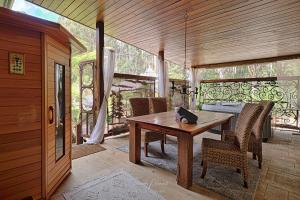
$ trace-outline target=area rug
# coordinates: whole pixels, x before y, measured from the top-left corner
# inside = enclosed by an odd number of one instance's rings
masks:
[[[201,149],[199,143],[193,145],[194,146],[193,179],[194,184],[199,185],[222,195],[230,199],[236,199],[251,200],[254,198],[256,189],[259,179],[260,175],[260,171],[257,166],[257,161],[249,159],[249,172],[248,189],[243,187],[243,180],[240,174],[236,172],[236,169],[217,165],[209,164],[207,172],[205,178],[203,179],[200,178],[202,170],[200,154]],[[177,143],[170,143],[165,145],[165,150],[166,154],[162,154],[160,148],[160,142],[154,142],[149,144],[149,149],[148,153],[149,157],[144,156],[143,150],[141,150],[141,159],[153,165],[170,171],[175,174],[177,169]],[[117,149],[124,152],[128,152],[128,145],[117,148]]]
[[[72,158],[73,160],[82,157],[92,154],[102,151],[107,150],[99,144],[92,145],[88,144],[82,144],[80,145],[76,145],[72,147]]]
[[[84,199],[93,200],[166,200],[161,196],[147,187],[147,186],[136,179],[128,173],[124,171],[119,171],[107,176],[95,179],[73,189],[72,191],[63,193],[64,198],[67,200],[86,200]]]

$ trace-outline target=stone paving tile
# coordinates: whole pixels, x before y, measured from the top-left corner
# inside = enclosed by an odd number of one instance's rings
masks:
[[[271,184],[268,184],[267,187],[264,197],[264,199],[271,200],[287,200],[288,198],[288,191],[284,190],[282,190],[282,189]]]
[[[257,189],[255,199],[270,199],[274,200],[278,199],[282,200],[286,199],[291,200],[296,200],[300,199],[300,136],[292,135],[292,132],[276,131],[273,136],[269,143],[263,143],[263,167],[261,173],[261,179]]]
[[[300,200],[300,195],[294,194],[296,193],[289,192],[288,196],[288,200]]]

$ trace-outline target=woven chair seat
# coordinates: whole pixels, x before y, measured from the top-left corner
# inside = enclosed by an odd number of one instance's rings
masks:
[[[221,141],[212,139],[204,138],[203,141],[202,145],[203,145],[202,149],[203,153],[204,160],[208,162],[215,163],[228,166],[236,167],[240,167],[243,163],[245,155],[245,154],[241,153],[241,152],[238,146],[234,144]]]
[[[226,142],[218,140],[207,138],[203,138],[203,144],[202,142],[203,147],[202,147],[204,151],[207,151],[207,153],[213,152],[218,153],[218,152],[224,154],[222,153],[235,154],[241,154],[240,148],[238,146],[233,143]]]

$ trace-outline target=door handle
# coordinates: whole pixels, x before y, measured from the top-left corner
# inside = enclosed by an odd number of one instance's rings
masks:
[[[48,116],[49,118],[49,124],[53,124],[54,120],[54,107],[53,106],[49,106]]]

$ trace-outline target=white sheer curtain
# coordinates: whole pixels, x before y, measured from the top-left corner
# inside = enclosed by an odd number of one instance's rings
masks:
[[[204,69],[191,68],[190,73],[190,80],[191,90],[195,92],[195,88],[199,86],[200,76],[199,76],[201,72],[201,70],[202,70]],[[197,98],[196,100],[196,96],[194,93],[191,95],[190,102],[190,108],[191,110],[195,110],[196,108],[196,104]],[[199,89],[198,92],[200,92]]]
[[[166,62],[158,60],[157,58],[158,70],[158,84],[159,96],[162,97],[168,97],[168,88],[169,84],[168,73],[168,64]]]
[[[105,131],[106,123],[107,104],[107,100],[109,96],[111,89],[112,84],[114,75],[115,61],[115,53],[113,49],[110,49],[106,48],[104,52],[105,57],[104,62],[103,74],[104,82],[104,99],[99,112],[96,124],[89,139],[87,141],[88,144],[96,144],[100,143],[103,139]]]
[[[295,96],[294,95],[290,95],[291,97],[290,99],[287,99],[290,104],[291,102],[291,106],[296,107],[298,110],[300,107],[300,70],[298,73],[294,73],[293,76],[287,75],[286,72],[288,70],[284,70],[287,64],[285,61],[280,61],[272,63],[272,66],[276,68],[278,83],[285,91],[287,95],[290,92],[296,92],[296,96],[294,97],[291,96]],[[294,86],[294,89],[291,91],[291,86]],[[298,99],[292,99],[296,97]],[[294,84],[291,83],[294,82]]]

